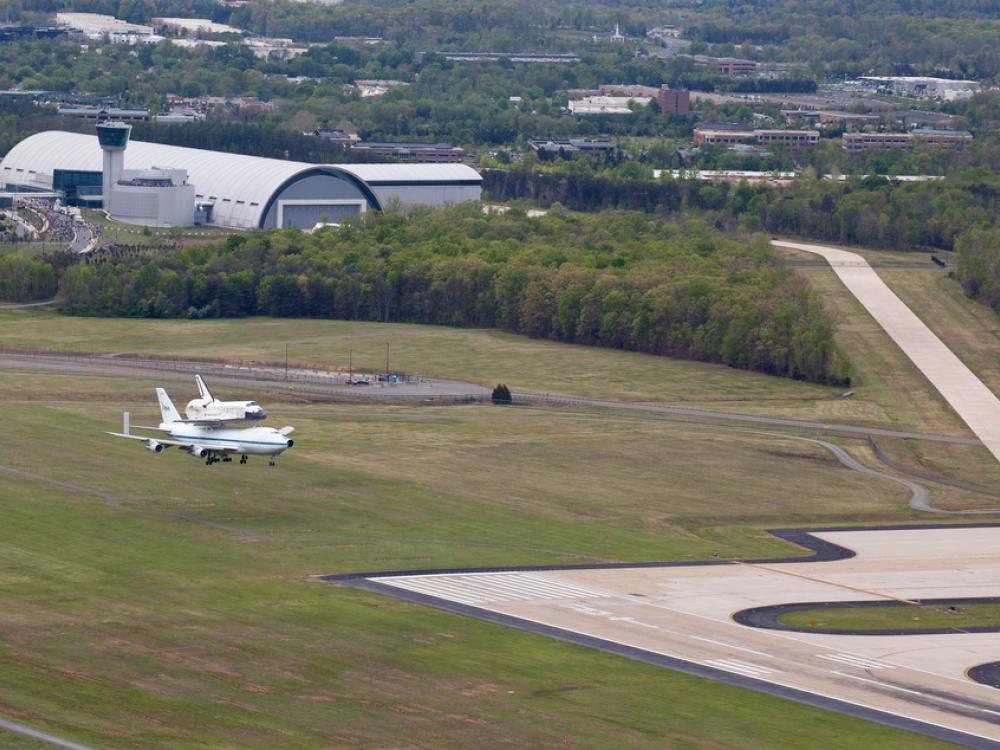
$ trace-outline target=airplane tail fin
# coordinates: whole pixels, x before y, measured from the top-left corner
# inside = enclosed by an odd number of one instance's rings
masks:
[[[214,400],[208,388],[203,379],[200,375],[196,374],[195,377],[201,398],[210,401]]]
[[[156,388],[157,395],[161,412],[163,422],[180,422],[181,418],[166,392],[163,388]]]

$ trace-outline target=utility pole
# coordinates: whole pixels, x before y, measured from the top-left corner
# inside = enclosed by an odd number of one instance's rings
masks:
[[[285,347],[285,377],[286,383],[288,380],[288,348],[289,346],[286,342]]]

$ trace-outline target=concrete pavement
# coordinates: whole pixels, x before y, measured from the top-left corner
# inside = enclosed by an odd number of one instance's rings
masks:
[[[773,245],[817,254],[825,258],[846,287],[851,291],[879,324],[925,376],[996,458],[1000,462],[1000,400],[888,287],[862,256],[841,249],[808,243],[772,240]]]
[[[736,611],[784,603],[1000,596],[1000,527],[970,527],[816,531],[814,539],[856,551],[856,556],[822,562],[771,561],[650,566],[635,566],[371,575],[347,583],[631,657],[980,748],[1000,749],[1000,695],[995,688],[972,681],[966,671],[979,664],[1000,660],[1000,633],[861,636],[786,632],[748,627],[732,620]]]

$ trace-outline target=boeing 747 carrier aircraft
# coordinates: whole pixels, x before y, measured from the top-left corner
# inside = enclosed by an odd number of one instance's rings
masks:
[[[219,419],[193,420],[182,419],[164,389],[156,388],[162,419],[159,427],[139,427],[145,430],[155,430],[165,433],[165,437],[138,435],[131,432],[129,412],[123,413],[123,433],[108,433],[117,437],[144,441],[148,450],[158,454],[168,447],[178,447],[198,458],[204,458],[207,466],[219,462],[231,462],[234,455],[239,455],[241,464],[247,463],[249,455],[261,455],[270,457],[269,464],[273,466],[275,457],[294,445],[294,441],[286,437],[294,431],[294,427],[288,426],[278,429],[265,427],[229,428],[222,426],[226,420]],[[203,382],[198,382],[204,396],[207,392]],[[245,421],[241,418],[233,421]]]

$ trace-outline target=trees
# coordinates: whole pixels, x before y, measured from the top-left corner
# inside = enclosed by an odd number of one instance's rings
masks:
[[[56,276],[53,266],[46,261],[12,254],[0,255],[0,300],[15,302],[29,302],[51,298],[56,292]]]
[[[732,239],[692,220],[683,228],[644,213],[613,211],[586,216],[557,208],[541,220],[513,210],[506,215],[484,215],[475,204],[445,210],[418,212],[408,220],[389,214],[373,214],[339,229],[304,235],[294,230],[243,236],[217,245],[113,259],[98,266],[80,264],[65,271],[61,287],[61,309],[72,314],[211,317],[266,314],[287,317],[315,317],[489,327],[555,340],[699,359],[790,377],[839,383],[850,377],[848,367],[833,345],[833,325],[816,296],[791,272],[774,267],[767,242]]]

